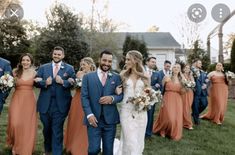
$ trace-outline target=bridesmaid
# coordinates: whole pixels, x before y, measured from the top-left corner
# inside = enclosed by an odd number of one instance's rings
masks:
[[[181,139],[182,135],[183,125],[183,105],[181,95],[182,88],[181,80],[182,78],[180,72],[181,69],[179,64],[175,64],[172,69],[172,75],[170,76],[165,76],[163,80],[163,85],[165,89],[163,97],[162,106],[161,106],[159,114],[153,126],[153,133],[157,133],[161,136],[163,137],[168,136],[172,139],[177,141]]]
[[[224,120],[224,116],[227,108],[228,90],[228,82],[224,72],[223,71],[223,66],[221,63],[217,63],[216,66],[216,70],[209,73],[208,76],[208,77],[211,82],[210,95],[210,99],[207,113],[201,116],[201,118],[210,120],[215,123],[219,125],[221,125],[222,124]]]
[[[183,127],[190,130],[193,130],[193,125],[191,117],[191,108],[193,101],[193,96],[194,96],[192,88],[187,88],[187,91],[186,92],[182,94],[183,108]],[[188,81],[192,81],[190,82],[195,83],[193,76],[190,69],[190,65],[188,64],[186,65],[185,66],[183,72],[184,78]]]
[[[65,131],[64,141],[66,152],[70,153],[73,155],[87,155],[88,153],[88,142],[87,131],[86,127],[83,123],[84,114],[81,103],[80,90],[81,89],[77,89],[76,92],[75,96],[73,97],[68,117],[67,128]],[[77,73],[77,78],[80,79],[86,74],[92,71],[95,71],[96,68],[93,59],[89,57],[86,57],[81,60],[80,65],[80,69]]]
[[[8,115],[7,139],[7,145],[11,147],[13,155],[32,155],[34,149],[36,137],[37,123],[36,102],[36,98],[33,89],[34,80],[36,73],[32,66],[33,62],[33,58],[31,54],[25,52],[20,58],[19,64],[18,64],[17,68],[13,70],[13,75],[16,80],[16,84],[14,93],[13,93],[9,108]]]

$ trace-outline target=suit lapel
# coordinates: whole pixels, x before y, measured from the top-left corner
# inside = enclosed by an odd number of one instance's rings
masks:
[[[93,79],[96,84],[98,88],[99,92],[102,92],[102,87],[103,87],[101,82],[98,76],[98,74],[97,70],[94,74]]]
[[[49,75],[53,78],[53,69],[52,62],[49,66],[49,71],[50,71]]]
[[[65,66],[64,62],[62,62],[59,70],[57,74],[60,76],[61,76],[61,79],[64,75],[62,74],[64,74],[64,70]]]

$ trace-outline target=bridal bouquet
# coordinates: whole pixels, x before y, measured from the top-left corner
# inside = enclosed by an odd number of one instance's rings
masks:
[[[0,77],[0,89],[3,93],[7,91],[14,86],[14,78],[9,74],[8,73],[4,74],[4,75]]]
[[[228,70],[225,74],[228,80],[229,79],[235,79],[235,74],[233,72],[229,71]]]
[[[162,98],[161,91],[155,91],[155,90],[151,88],[147,88],[145,89],[141,92],[142,93],[137,94],[133,97],[129,97],[127,101],[127,103],[131,103],[135,105],[135,110],[139,112],[141,111],[148,110],[152,107],[151,106],[158,102],[160,102]]]

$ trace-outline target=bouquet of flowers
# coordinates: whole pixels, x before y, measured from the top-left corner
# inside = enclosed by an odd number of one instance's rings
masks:
[[[6,73],[4,75],[0,77],[0,89],[3,93],[7,91],[13,87],[14,85],[14,79],[10,74]]]
[[[182,82],[184,87],[187,89],[191,88],[192,90],[196,85],[197,84],[193,81],[185,79],[183,79]]]
[[[235,79],[235,74],[233,72],[229,71],[228,70],[225,74],[228,80],[229,79]]]
[[[82,79],[80,78],[76,78],[75,81],[74,87],[77,88],[81,88],[82,86]]]
[[[148,110],[152,107],[151,106],[158,102],[160,102],[162,98],[161,91],[155,91],[155,90],[151,88],[147,88],[145,89],[139,94],[137,94],[133,97],[129,97],[127,101],[127,103],[131,103],[135,105],[135,110],[139,112],[141,111]]]

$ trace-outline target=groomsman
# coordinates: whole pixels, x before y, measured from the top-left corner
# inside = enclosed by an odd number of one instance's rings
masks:
[[[0,57],[0,77],[4,75],[6,73],[12,74],[12,69],[9,61]],[[3,93],[0,89],[0,116],[3,108],[3,104],[5,103],[5,100],[9,94],[10,91],[4,92]]]
[[[158,81],[158,73],[154,70],[156,67],[156,58],[154,57],[149,57],[148,59],[147,57],[146,63],[145,70],[147,74],[148,74],[151,79],[151,85],[154,90],[158,90],[160,87],[161,86],[157,83]],[[145,138],[151,138],[152,134],[153,123],[155,108],[155,103],[147,113],[148,117],[147,125],[146,129]]]
[[[169,60],[165,60],[164,65],[164,69],[159,71],[158,74],[158,79],[157,83],[161,86],[157,86],[160,87],[161,92],[163,93],[164,91],[164,89],[162,85],[162,81],[165,75],[169,75],[168,76],[172,73],[170,73],[171,66],[171,62]]]
[[[68,79],[71,78],[75,78],[75,72],[72,66],[62,61],[64,57],[64,49],[58,46],[53,49],[52,58],[52,62],[43,65],[39,67],[36,80],[37,81],[36,86],[41,88],[37,104],[37,107],[40,114],[40,118],[43,125],[43,129],[44,143],[45,154],[48,155],[52,152],[53,155],[62,155],[63,145],[63,128],[64,122],[69,110],[72,96],[71,95],[70,89],[72,86]]]
[[[201,70],[202,64],[201,60],[197,60],[194,62],[194,66],[192,68],[193,75],[195,79],[196,84],[194,92],[194,98],[192,106],[192,114],[195,125],[199,125],[199,114],[206,108],[208,104],[207,97],[208,96],[207,89],[207,84],[209,80],[208,81],[207,74],[203,71]]]
[[[103,144],[103,155],[113,155],[113,148],[114,140],[116,132],[116,125],[120,122],[119,118],[119,114],[117,109],[116,104],[122,101],[123,97],[123,93],[117,95],[115,92],[116,88],[121,84],[121,80],[120,76],[114,73],[110,72],[112,64],[113,55],[110,51],[104,50],[106,51],[101,52],[99,60],[99,66],[96,72],[92,72],[87,74],[83,77],[81,93],[82,104],[85,115],[84,121],[87,126],[88,134],[89,147],[88,148],[88,155],[98,155],[100,151],[101,139]]]

